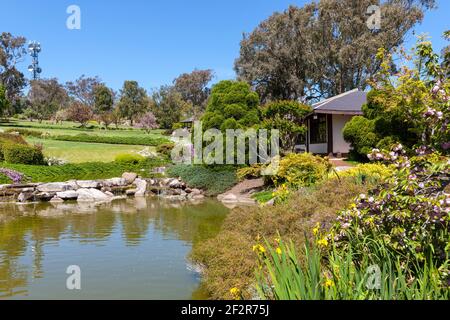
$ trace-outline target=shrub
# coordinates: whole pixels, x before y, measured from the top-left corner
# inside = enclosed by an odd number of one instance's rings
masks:
[[[17,133],[24,137],[26,137],[30,136],[39,138],[42,136],[43,132],[39,131],[26,129],[18,128],[11,128],[4,131],[7,133]]]
[[[332,166],[328,159],[313,155],[309,153],[295,154],[291,153],[280,160],[278,172],[274,175],[266,177],[276,186],[280,186],[285,184],[289,187],[295,189],[302,187],[307,187],[326,178],[327,174],[331,170]]]
[[[345,140],[351,144],[351,157],[355,159],[368,161],[366,155],[375,147],[379,140],[378,136],[375,132],[375,125],[374,121],[373,121],[361,116],[354,116],[350,121],[345,124],[343,131],[343,136]]]
[[[23,137],[17,134],[5,133],[0,133],[0,143],[9,142],[15,144],[19,144],[26,145],[27,143],[23,138]]]
[[[176,124],[175,122],[172,126],[172,130],[174,131],[180,129],[184,128],[183,127],[183,124],[178,122]]]
[[[115,162],[123,164],[138,164],[144,161],[145,159],[146,158],[142,156],[137,154],[118,154],[115,158]]]
[[[388,178],[392,176],[394,172],[394,168],[382,164],[376,163],[368,163],[364,164],[360,164],[350,169],[344,171],[338,172],[334,172],[329,173],[329,177],[332,178],[354,177],[361,181],[370,180],[374,184],[381,182]]]
[[[423,155],[409,159],[402,153],[403,149],[396,147],[397,152],[389,154],[384,154],[383,158],[393,158],[397,167],[394,175],[383,184],[368,194],[362,194],[351,206],[340,213],[337,223],[328,237],[336,240],[338,245],[345,247],[351,246],[357,258],[368,254],[373,255],[379,260],[383,259],[386,255],[398,257],[404,267],[419,272],[425,262],[431,259],[435,261],[443,277],[448,277],[449,247],[448,240],[450,236],[449,212],[450,202],[444,191],[445,187],[449,184],[450,170],[447,159],[434,154]],[[370,158],[377,158],[382,152],[378,152]],[[383,252],[379,251],[380,247],[384,248]]]
[[[20,135],[7,133],[0,133],[0,161],[4,161],[4,155],[3,148],[5,144],[12,144],[27,145],[27,142]]]
[[[193,247],[192,260],[205,266],[205,272],[202,285],[206,292],[214,299],[230,298],[230,288],[239,287],[246,299],[254,298],[253,286],[255,281],[254,276],[254,271],[257,266],[257,258],[251,250],[257,239],[264,238],[272,239],[278,236],[278,231],[283,239],[292,240],[299,249],[304,245],[305,238],[319,221],[324,228],[330,228],[336,217],[336,212],[349,205],[355,197],[373,187],[368,181],[362,184],[351,177],[345,177],[340,180],[336,179],[328,180],[311,187],[292,192],[291,197],[284,203],[275,206],[257,207],[240,207],[232,210],[227,216],[218,235]]]
[[[17,144],[5,143],[2,148],[5,162],[9,163],[22,164],[40,165],[44,164],[44,156],[40,147]]]
[[[191,187],[205,190],[206,194],[211,196],[225,192],[237,183],[236,173],[234,168],[230,166],[218,166],[186,165],[175,165],[168,168],[166,172],[170,177],[179,177]]]
[[[250,127],[260,122],[258,111],[259,95],[252,91],[250,85],[244,82],[241,82],[225,80],[218,83],[213,86],[207,106],[206,111],[202,118],[204,130],[214,128],[223,130]]]
[[[161,144],[156,147],[156,151],[161,154],[167,157],[170,157],[172,149],[173,149],[175,145],[172,143],[163,143],[165,144]]]
[[[251,178],[257,178],[261,177],[262,164],[255,164],[250,166],[241,168],[237,170],[237,176],[240,181]]]

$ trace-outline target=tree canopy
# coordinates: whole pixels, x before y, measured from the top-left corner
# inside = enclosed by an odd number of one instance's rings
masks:
[[[121,117],[125,118],[129,120],[132,125],[134,120],[134,119],[145,112],[145,111],[148,106],[148,99],[146,91],[144,88],[140,87],[137,81],[125,81],[123,86],[120,92],[120,99],[118,105],[118,109]]]
[[[205,70],[195,70],[190,73],[186,73],[182,74],[173,81],[174,88],[177,92],[181,94],[182,99],[189,103],[193,104],[193,113],[198,114],[204,111],[210,90],[208,87],[209,82],[213,79],[213,71],[209,69]]]
[[[28,94],[28,97],[33,116],[39,120],[50,119],[59,110],[67,107],[69,100],[68,95],[63,85],[61,85],[55,77],[51,79],[47,79],[31,80],[31,88]]]
[[[251,84],[264,100],[288,99],[296,100],[300,99],[315,100],[336,95],[355,88],[365,89],[367,80],[379,70],[381,64],[376,59],[377,50],[382,47],[389,51],[401,44],[405,35],[415,24],[423,19],[423,10],[433,6],[434,1],[394,0],[386,1],[381,4],[381,29],[372,31],[367,25],[367,8],[373,4],[373,0],[322,0],[299,7],[291,6],[283,13],[276,13],[264,21],[250,34],[245,34],[241,44],[240,55],[235,64],[235,69],[240,79]]]
[[[213,86],[207,106],[206,111],[202,118],[204,129],[215,128],[220,130],[245,128],[250,127],[260,122],[260,113],[258,109],[259,102],[259,98],[258,94],[252,91],[249,84],[242,82],[226,80],[220,82]]]
[[[18,99],[21,94],[21,90],[26,86],[26,80],[24,76],[16,67],[17,63],[22,60],[26,53],[25,44],[27,40],[23,37],[14,37],[11,33],[3,32],[0,36],[0,83],[5,89],[5,93],[8,100],[12,103],[18,100]]]

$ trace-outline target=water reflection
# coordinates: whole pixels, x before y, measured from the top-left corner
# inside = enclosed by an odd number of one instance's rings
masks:
[[[171,203],[148,198],[131,198],[106,204],[81,203],[35,204],[20,205],[10,204],[0,205],[0,297],[27,298],[86,298],[183,299],[190,298],[198,283],[198,276],[194,276],[186,267],[186,256],[194,244],[215,235],[218,231],[228,210],[216,201],[208,201],[195,205],[188,203]],[[87,285],[78,293],[69,292],[65,288],[65,267],[75,263],[83,264],[83,277]]]

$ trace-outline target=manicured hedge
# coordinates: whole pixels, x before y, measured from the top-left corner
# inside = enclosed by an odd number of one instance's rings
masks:
[[[135,172],[144,177],[148,177],[152,175],[151,172],[154,167],[163,166],[164,162],[159,159],[149,159],[136,165],[130,164],[123,164],[114,162],[106,163],[97,162],[77,164],[69,164],[58,166],[42,166],[18,164],[0,163],[0,167],[9,168],[22,173],[27,177],[27,181],[32,182],[60,182],[74,179],[79,180],[104,179],[115,177],[119,177],[125,172]],[[0,183],[11,183],[2,175],[0,175]]]
[[[134,145],[157,146],[162,144],[170,142],[164,138],[144,137],[104,136],[81,134],[77,135],[52,135],[45,137],[48,139],[63,141],[82,142],[96,143],[115,144]]]
[[[28,145],[18,144],[6,143],[2,145],[2,151],[5,162],[15,164],[19,164],[40,165],[44,164],[44,157],[41,149],[37,147]]]
[[[166,174],[172,177],[179,177],[191,187],[205,190],[207,195],[215,195],[223,193],[232,187],[237,183],[236,170],[233,166],[216,166],[190,165],[175,165],[168,168]]]

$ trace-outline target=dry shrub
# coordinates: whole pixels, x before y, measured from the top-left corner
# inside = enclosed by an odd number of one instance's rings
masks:
[[[203,287],[208,293],[212,299],[232,299],[229,290],[234,287],[241,289],[245,298],[252,298],[253,294],[252,284],[254,280],[254,271],[257,264],[257,257],[252,251],[252,247],[262,238],[272,239],[278,237],[278,232],[285,241],[292,240],[299,249],[304,242],[305,236],[310,236],[314,225],[318,222],[325,228],[329,228],[338,211],[346,207],[355,197],[373,187],[373,185],[359,183],[354,177],[347,177],[340,180],[334,179],[328,180],[318,186],[299,190],[285,203],[270,207],[256,207],[236,208],[228,215],[220,232],[216,237],[196,246],[192,253],[193,260],[206,266]]]

